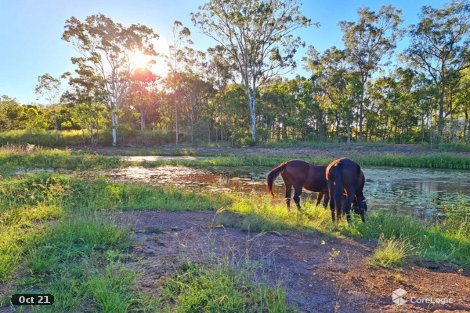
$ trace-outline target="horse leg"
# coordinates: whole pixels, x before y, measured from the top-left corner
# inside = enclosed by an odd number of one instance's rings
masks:
[[[325,194],[324,192],[323,207],[326,208],[327,208],[327,207],[329,200],[329,194],[327,191]]]
[[[294,186],[294,196],[293,198],[297,206],[297,209],[300,210],[301,210],[300,201],[300,196],[302,192],[302,186]]]
[[[344,211],[346,214],[346,216],[348,224],[350,224],[351,220],[351,216],[350,211],[351,211],[351,207],[354,197],[354,193],[349,190],[347,194],[346,200],[344,206]]]
[[[332,180],[333,179],[328,179],[328,193],[330,200],[330,206],[332,221],[334,224],[335,220],[335,205],[334,188],[334,184]]]
[[[285,184],[285,199],[288,210],[290,211],[290,205],[291,193],[292,185],[288,184]]]
[[[317,200],[316,205],[317,206],[319,205],[324,195],[323,192],[318,192],[317,196]]]

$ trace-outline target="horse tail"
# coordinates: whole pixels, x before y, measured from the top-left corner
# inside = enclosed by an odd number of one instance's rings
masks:
[[[267,179],[267,190],[272,196],[274,199],[274,194],[272,190],[273,184],[273,183],[276,178],[285,168],[287,164],[286,161],[275,168],[268,174]]]

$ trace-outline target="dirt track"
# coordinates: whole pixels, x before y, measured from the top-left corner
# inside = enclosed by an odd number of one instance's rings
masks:
[[[470,278],[464,275],[446,271],[432,271],[426,268],[410,264],[403,269],[395,271],[372,267],[366,264],[374,245],[351,240],[331,238],[320,234],[291,231],[282,234],[274,233],[248,233],[235,228],[225,228],[215,224],[215,212],[125,212],[114,215],[116,223],[123,226],[130,226],[134,232],[134,243],[131,251],[138,259],[127,265],[144,274],[138,285],[143,292],[153,295],[157,294],[166,277],[175,269],[182,260],[188,259],[198,262],[206,262],[211,257],[229,262],[235,265],[246,258],[260,265],[257,277],[273,285],[280,284],[287,289],[289,303],[301,312],[422,312],[450,310],[470,311]],[[451,298],[452,303],[443,305],[415,304],[409,303],[399,306],[392,302],[391,293],[398,288],[404,288],[408,293],[405,297]]]

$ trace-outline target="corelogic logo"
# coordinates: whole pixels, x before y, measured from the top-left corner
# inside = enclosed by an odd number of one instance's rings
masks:
[[[413,304],[446,304],[453,303],[453,299],[445,297],[441,298],[427,297],[410,297],[409,300],[404,299],[404,296],[408,293],[404,289],[400,288],[392,292],[392,300],[395,304],[400,305],[402,305],[408,302],[412,303]]]
[[[395,304],[400,305],[407,303],[407,302],[408,301],[403,298],[407,293],[404,289],[400,288],[392,292],[392,300]]]

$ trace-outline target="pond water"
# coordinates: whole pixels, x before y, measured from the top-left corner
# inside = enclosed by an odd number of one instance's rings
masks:
[[[396,211],[412,215],[425,220],[433,219],[445,214],[444,209],[460,206],[464,203],[470,203],[470,171],[456,170],[398,168],[391,167],[363,167],[366,178],[365,193],[370,209],[384,209]],[[171,184],[216,192],[228,191],[245,193],[256,192],[266,193],[265,177],[271,168],[266,167],[219,167],[201,168],[178,166],[162,166],[154,168],[146,168],[137,166],[108,171],[102,174],[112,181],[142,183],[159,186]],[[275,192],[281,200],[284,193],[283,181],[279,176],[276,181]],[[309,192],[304,192],[303,201],[312,196]]]

